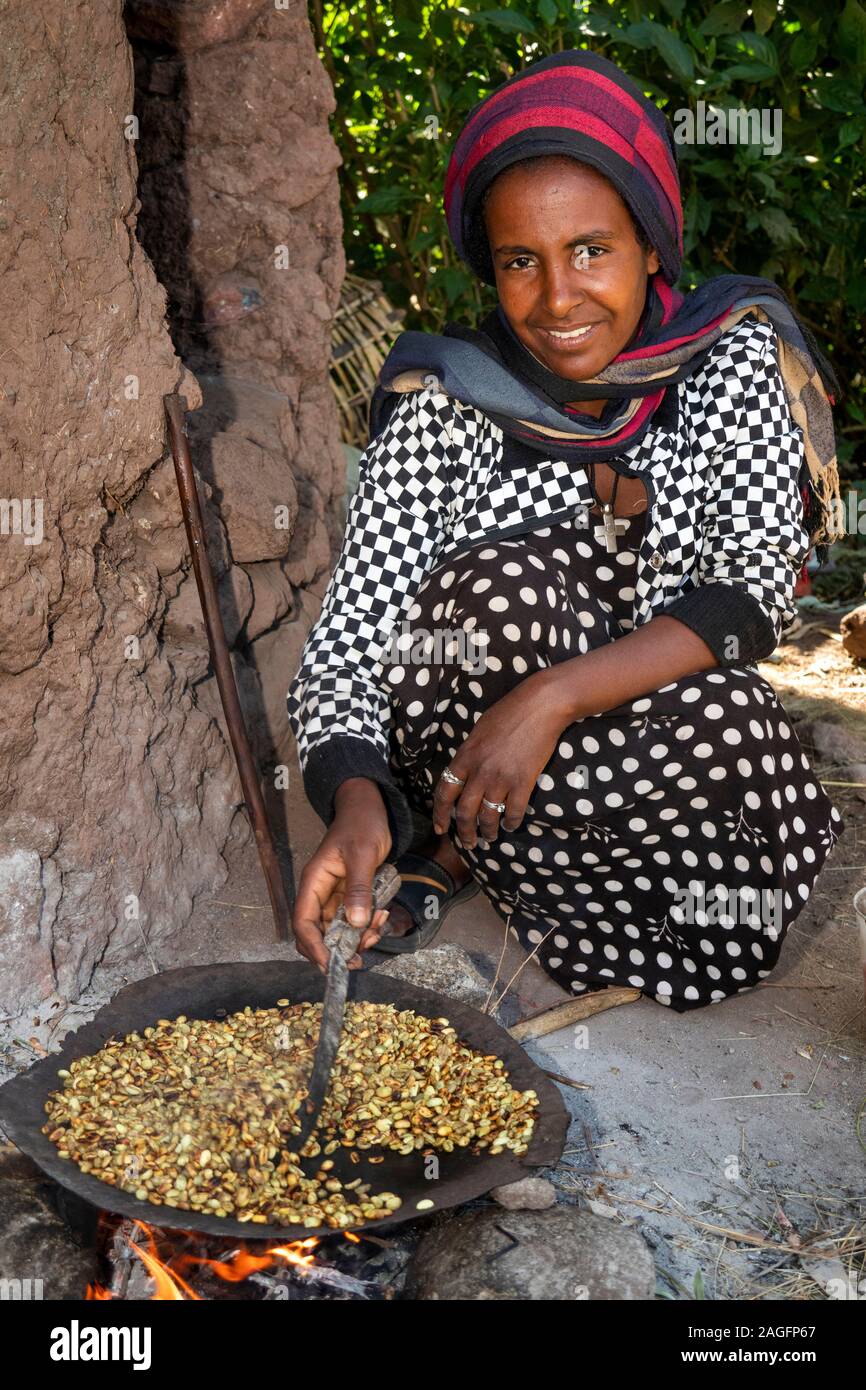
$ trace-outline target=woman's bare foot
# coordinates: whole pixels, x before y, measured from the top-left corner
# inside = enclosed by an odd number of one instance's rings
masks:
[[[419,853],[441,865],[453,878],[458,891],[467,884],[471,876],[470,872],[455,849],[447,834],[433,837],[420,847]],[[390,912],[391,936],[400,937],[413,928],[414,923],[408,911],[399,904],[394,904]]]

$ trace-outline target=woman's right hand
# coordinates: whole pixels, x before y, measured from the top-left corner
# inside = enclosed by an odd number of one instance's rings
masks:
[[[341,902],[345,904],[347,919],[353,927],[365,927],[359,942],[359,951],[366,950],[378,941],[389,915],[389,908],[380,909],[371,918],[373,878],[389,853],[392,843],[385,803],[376,781],[364,778],[351,778],[340,785],[335,796],[335,816],[320,845],[301,874],[293,918],[293,930],[298,949],[305,958],[326,973],[329,955],[324,945],[324,934]],[[349,969],[361,968],[361,956],[357,953],[349,962]]]

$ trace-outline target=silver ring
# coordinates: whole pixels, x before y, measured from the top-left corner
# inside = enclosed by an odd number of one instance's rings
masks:
[[[465,780],[458,777],[447,769],[445,769],[441,775],[441,780],[453,785],[459,785],[461,786],[465,784]]]
[[[505,812],[506,808],[505,803],[497,802],[493,802],[482,797],[482,805],[501,814]]]

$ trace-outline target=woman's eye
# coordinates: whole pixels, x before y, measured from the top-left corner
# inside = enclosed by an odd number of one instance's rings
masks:
[[[604,252],[605,248],[595,245],[581,245],[574,248],[573,257],[573,264],[578,268],[585,268],[600,254]]]
[[[506,269],[523,269],[527,265],[531,263],[531,258],[527,256],[519,256],[508,262]]]

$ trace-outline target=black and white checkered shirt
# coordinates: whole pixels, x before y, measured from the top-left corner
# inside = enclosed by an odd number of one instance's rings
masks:
[[[484,540],[502,539],[568,518],[587,520],[594,500],[582,465],[522,449],[479,410],[427,389],[401,395],[384,430],[361,456],[359,485],[351,498],[341,553],[288,695],[288,711],[309,800],[326,824],[333,818],[333,793],[348,776],[370,777],[378,782],[388,804],[395,856],[411,839],[411,814],[389,767],[389,699],[382,664],[394,628],[399,628],[425,575],[437,565]],[[636,566],[633,624],[644,624],[662,612],[677,617],[703,638],[721,665],[750,665],[771,653],[795,615],[792,591],[810,549],[800,488],[805,474],[803,437],[790,417],[772,327],[748,316],[721,338],[693,375],[679,385],[677,409],[660,412],[641,442],[612,463],[618,471],[639,475],[649,494],[646,527]]]

